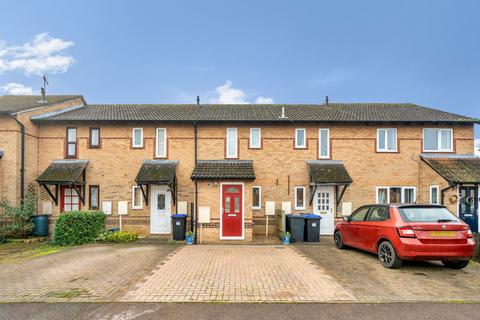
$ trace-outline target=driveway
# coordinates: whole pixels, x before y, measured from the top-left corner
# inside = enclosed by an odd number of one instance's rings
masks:
[[[90,245],[71,249],[21,263],[0,266],[0,302],[23,302],[32,301],[63,302],[67,301],[84,302],[200,302],[204,301],[225,302],[330,302],[443,301],[480,301],[480,265],[475,263],[462,270],[451,270],[433,263],[409,263],[401,270],[388,270],[380,266],[375,256],[355,250],[337,251],[331,243],[317,245],[208,245],[188,246],[135,244],[127,245]]]

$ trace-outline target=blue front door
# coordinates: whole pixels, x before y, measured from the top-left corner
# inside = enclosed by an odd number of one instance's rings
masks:
[[[469,225],[472,232],[478,232],[478,204],[479,198],[478,191],[478,187],[460,187],[459,191],[460,193],[460,199],[459,208],[460,218]]]

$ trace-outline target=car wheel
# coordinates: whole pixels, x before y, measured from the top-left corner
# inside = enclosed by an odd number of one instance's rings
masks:
[[[335,244],[336,248],[341,249],[345,249],[346,247],[344,243],[343,244],[343,239],[340,232],[339,231],[335,231],[334,236]]]
[[[386,268],[396,269],[402,266],[402,260],[398,257],[394,248],[392,244],[388,241],[384,241],[379,245],[378,250],[378,257],[382,265]]]
[[[459,261],[442,261],[443,265],[449,268],[456,269],[460,269],[464,268],[469,264],[469,260],[461,260]]]

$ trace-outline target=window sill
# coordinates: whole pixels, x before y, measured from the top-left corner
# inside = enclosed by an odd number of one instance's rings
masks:
[[[135,210],[143,210],[143,207],[133,207],[130,209]]]

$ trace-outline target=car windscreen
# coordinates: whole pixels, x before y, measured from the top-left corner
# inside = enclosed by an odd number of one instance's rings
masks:
[[[444,222],[459,221],[457,217],[451,213],[445,208],[441,207],[405,207],[403,208],[399,208],[399,212],[402,218],[406,222]]]

